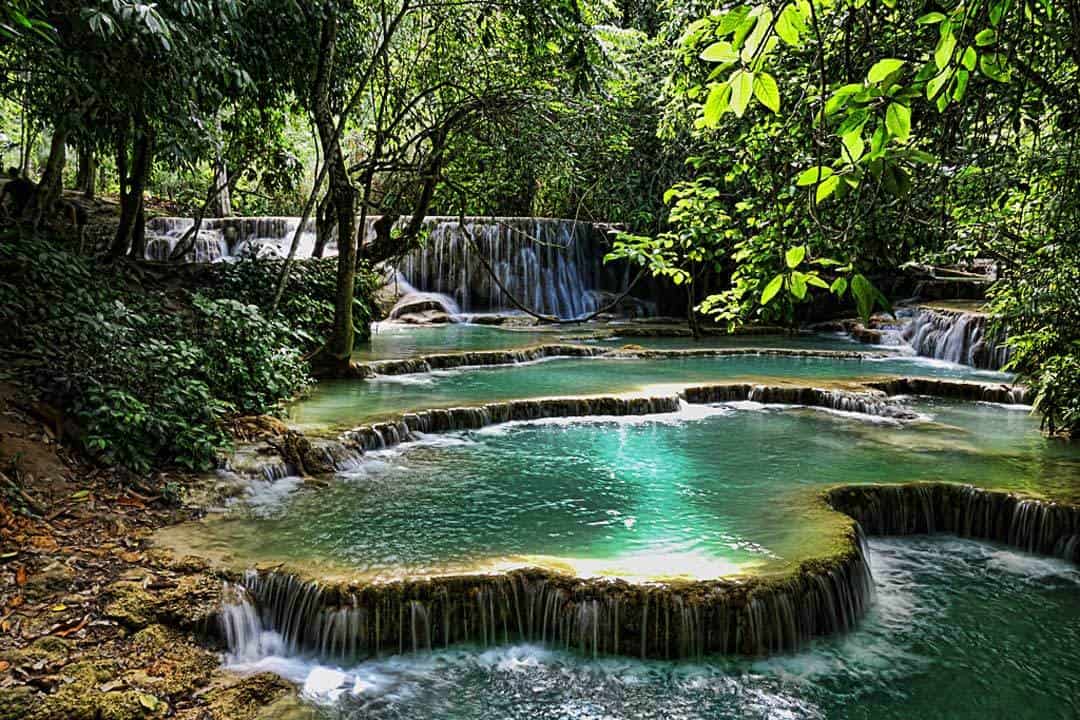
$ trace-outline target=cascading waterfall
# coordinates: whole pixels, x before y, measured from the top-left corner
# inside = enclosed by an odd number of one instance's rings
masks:
[[[748,401],[764,404],[779,404],[817,407],[902,420],[914,420],[920,418],[919,414],[889,400],[883,391],[855,392],[851,391],[790,386],[772,386],[749,384],[728,384],[688,388],[684,392],[687,401],[696,404]]]
[[[859,485],[832,489],[827,495],[827,501],[834,508],[852,517],[871,535],[902,535],[947,532],[963,537],[997,541],[1034,553],[1057,556],[1080,563],[1080,507],[1025,498],[1010,493],[948,483],[919,483],[900,485]]]
[[[989,329],[990,318],[986,314],[928,307],[919,307],[909,312],[910,318],[900,332],[901,340],[912,347],[918,355],[969,365],[979,368],[997,370],[1009,361],[1010,351]]]
[[[424,220],[430,234],[424,246],[405,257],[399,268],[405,279],[419,290],[449,294],[464,311],[514,309],[483,265],[474,256],[478,248],[508,291],[535,312],[565,318],[581,317],[599,308],[597,293],[601,285],[597,270],[604,252],[597,245],[592,225],[569,220],[534,218],[465,218],[465,226],[476,242],[475,247],[455,217],[429,217]]]
[[[229,259],[265,257],[282,257],[288,254],[289,246],[301,219],[293,217],[226,217],[226,218],[203,218],[193,249],[185,257],[185,261],[201,263]],[[168,261],[177,244],[194,223],[193,218],[157,217],[147,221],[147,259],[164,262]],[[297,253],[298,257],[311,257],[315,242],[315,225],[313,220],[309,220],[301,234]],[[333,254],[334,248],[328,246],[329,254]]]
[[[634,584],[620,580],[573,578],[537,569],[521,569],[498,575],[454,576],[362,586],[319,584],[288,574],[249,571],[242,580],[243,592],[230,592],[221,616],[221,628],[231,655],[242,657],[268,647],[291,654],[312,653],[337,662],[467,643],[487,647],[517,642],[540,643],[592,655],[623,655],[650,658],[699,657],[707,653],[760,655],[797,649],[816,636],[851,630],[874,594],[864,543],[855,526],[851,527],[849,549],[828,560],[808,563],[783,579],[745,578],[737,581],[717,580],[678,585]]]

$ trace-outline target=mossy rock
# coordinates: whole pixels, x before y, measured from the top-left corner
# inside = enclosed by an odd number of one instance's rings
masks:
[[[32,708],[37,704],[36,692],[28,686],[23,685],[4,689],[0,689],[0,720],[23,720],[29,716]]]
[[[142,582],[122,581],[109,586],[108,595],[112,598],[105,607],[105,615],[131,629],[137,630],[155,623],[163,623],[179,629],[205,631],[216,617],[220,606],[221,580],[204,575],[193,575],[179,578],[175,585],[166,589],[150,591],[143,587]]]
[[[55,636],[45,636],[36,640],[24,648],[0,653],[0,659],[10,663],[15,666],[26,665],[31,665],[43,662],[45,666],[58,666],[67,661],[71,648],[71,642]]]
[[[161,625],[151,625],[136,633],[131,640],[131,645],[140,667],[123,676],[126,683],[163,697],[174,698],[191,693],[207,683],[220,662],[216,655],[195,645],[181,633]]]
[[[210,714],[216,720],[237,720],[254,719],[262,709],[294,693],[295,689],[289,682],[272,673],[266,672],[243,678],[229,686],[209,692],[204,696],[207,701]]]

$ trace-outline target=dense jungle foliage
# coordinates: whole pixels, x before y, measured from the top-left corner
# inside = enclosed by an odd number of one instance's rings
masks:
[[[225,441],[223,417],[268,411],[319,375],[346,373],[353,346],[371,320],[372,266],[401,257],[425,240],[419,222],[407,222],[369,245],[356,242],[357,230],[372,215],[409,218],[440,214],[564,216],[613,223],[623,230],[611,253],[677,285],[692,323],[793,322],[826,294],[863,316],[891,307],[874,280],[916,269],[994,263],[990,305],[1014,350],[1011,369],[1032,386],[1050,432],[1080,430],[1080,5],[1074,0],[775,0],[759,3],[616,0],[164,0],[13,0],[0,9],[0,148],[5,163],[37,181],[32,197],[14,213],[21,227],[0,240],[4,274],[4,343],[85,429],[87,444],[136,469],[171,460],[202,467]],[[289,214],[317,220],[319,243],[347,236],[336,259],[215,266],[196,286],[159,290],[143,272],[147,217],[162,206],[177,214]],[[116,223],[83,243],[57,240],[67,188],[116,200]]]

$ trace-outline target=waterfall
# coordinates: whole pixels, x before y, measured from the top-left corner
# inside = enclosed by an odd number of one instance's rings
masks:
[[[424,219],[429,235],[423,247],[406,256],[400,265],[400,271],[407,281],[420,290],[450,295],[465,312],[480,310],[504,310],[513,308],[485,268],[473,255],[479,250],[509,292],[535,312],[565,318],[579,317],[597,310],[599,283],[597,269],[601,262],[603,251],[596,242],[592,225],[569,220],[534,218],[466,218],[465,226],[477,243],[472,244],[456,218],[431,217]]]
[[[286,256],[294,233],[301,219],[293,217],[228,217],[224,218],[206,218],[202,221],[193,250],[185,256],[185,261],[201,263],[229,259]],[[168,261],[179,240],[194,224],[194,219],[177,217],[156,217],[147,221],[147,259],[163,262]],[[311,257],[315,243],[315,226],[313,220],[309,220],[301,234],[297,255],[301,257]]]
[[[324,585],[277,572],[247,572],[242,581],[242,592],[229,592],[221,614],[223,634],[231,656],[245,657],[268,648],[291,654],[312,653],[329,660],[343,662],[377,655],[421,651],[463,643],[488,647],[517,642],[539,643],[591,655],[624,655],[651,658],[699,657],[707,653],[761,655],[798,649],[815,636],[851,630],[874,594],[862,538],[853,525],[847,547],[831,558],[805,563],[785,578],[720,579],[679,585],[637,584],[607,578],[574,578],[538,569],[523,569],[495,575],[452,576],[369,585]]]
[[[832,507],[852,517],[870,534],[897,535],[948,532],[963,537],[997,541],[1034,553],[1058,556],[1080,562],[1080,507],[1024,498],[1007,492],[981,489],[972,486],[942,483],[919,483],[901,485],[862,485],[837,488],[827,493],[827,500]]]
[[[765,404],[779,404],[817,407],[902,420],[914,420],[920,418],[919,414],[889,400],[882,390],[872,390],[863,392],[791,386],[772,386],[748,384],[729,384],[688,388],[683,392],[687,402],[697,404],[749,401]]]
[[[997,370],[1009,361],[1010,349],[1002,343],[1002,339],[990,332],[990,317],[981,313],[926,307],[919,307],[906,313],[910,318],[900,331],[900,339],[913,348],[918,355],[969,365],[979,368]]]

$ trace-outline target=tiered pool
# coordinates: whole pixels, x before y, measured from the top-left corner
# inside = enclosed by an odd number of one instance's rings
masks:
[[[933,522],[982,537],[1039,533],[1057,521],[1040,516],[1036,531],[1022,501],[1005,493],[1069,505],[1080,504],[1080,447],[1044,438],[1027,407],[901,396],[887,402],[907,412],[876,415],[743,401],[680,405],[678,411],[632,416],[557,417],[425,435],[366,455],[326,483],[252,480],[247,501],[197,524],[170,529],[158,537],[167,546],[204,555],[228,569],[261,568],[243,580],[262,613],[245,602],[232,613],[230,665],[243,672],[271,669],[297,681],[328,718],[891,718],[1076,717],[1080,709],[1080,573],[1071,562],[1026,554],[1015,548],[939,535],[872,540],[866,550],[851,519],[823,499],[833,488],[914,488],[914,503],[890,514],[869,500],[848,510],[883,531],[918,532],[931,489],[965,484],[1009,503],[1013,526],[1004,528],[981,493],[968,507],[950,507]],[[311,436],[333,437],[347,428],[407,412],[543,397],[668,395],[695,384],[767,383],[863,390],[868,379],[905,375],[1005,384],[1009,376],[892,353],[885,356],[736,355],[717,357],[574,358],[326,383],[291,409],[290,422]],[[470,326],[384,330],[363,359],[400,359],[439,350],[487,350],[569,340],[616,347],[625,341]],[[852,351],[859,347],[830,336],[718,339],[711,346]],[[629,341],[664,350],[696,345],[677,338]],[[818,611],[800,617],[797,594],[809,588]],[[710,655],[716,647],[773,657],[744,659]],[[856,590],[868,558],[874,592]],[[620,660],[639,649],[641,655],[683,660]]]

